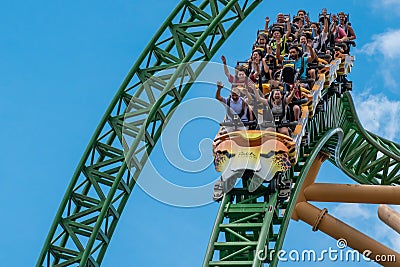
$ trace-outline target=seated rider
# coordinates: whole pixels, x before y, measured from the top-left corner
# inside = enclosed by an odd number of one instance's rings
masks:
[[[253,114],[251,110],[246,102],[243,97],[240,96],[240,90],[236,87],[232,87],[230,95],[228,98],[222,97],[220,91],[224,87],[221,82],[217,82],[216,99],[225,104],[227,108],[227,112],[225,121],[233,121],[237,118],[244,122],[253,121]]]
[[[265,49],[268,42],[268,38],[266,34],[264,33],[259,33],[257,36],[256,42],[253,45],[252,50],[258,49],[262,50],[264,56],[266,52]]]
[[[301,52],[298,46],[291,46],[289,49],[289,56],[284,57],[281,55],[277,53],[277,56],[279,60],[294,60],[294,65],[300,79],[301,80],[306,80],[307,78],[307,71],[308,63],[310,63],[315,59],[317,59],[317,55],[315,53],[314,49],[312,48],[312,44],[308,43],[307,44],[307,48],[309,48],[310,54],[310,55],[305,56],[301,55]],[[315,70],[310,72],[309,73],[311,78],[315,80],[316,78]]]
[[[262,50],[257,49],[253,51],[252,52],[251,58],[252,59],[248,60],[248,65],[247,74],[252,82],[256,83],[260,82],[262,83],[267,81],[267,75],[269,72],[269,68],[265,59],[262,54]]]
[[[229,72],[226,59],[222,54],[221,59],[222,60],[224,67],[224,72],[230,83],[234,86],[240,85],[244,87],[247,87],[249,82],[249,78],[246,75],[246,70],[244,67],[240,66],[236,66],[235,69],[235,75],[233,75]]]
[[[269,42],[269,44],[272,48],[274,52],[276,52],[278,43],[279,43],[280,49],[280,53],[283,54],[287,53],[288,44],[289,40],[288,40],[292,32],[290,24],[290,19],[288,18],[284,18],[285,25],[283,25],[287,27],[276,26],[271,29],[272,36]]]
[[[273,79],[274,79],[274,74],[277,69],[277,62],[276,58],[273,53],[272,47],[269,45],[267,45],[266,48],[265,61],[269,69],[267,74],[266,75],[266,79],[267,81]]]
[[[290,136],[288,127],[279,126],[284,122],[288,122],[288,113],[287,115],[288,106],[291,102],[296,92],[299,88],[299,81],[297,81],[293,89],[288,96],[284,96],[283,92],[279,89],[273,89],[271,93],[272,94],[269,99],[266,99],[261,96],[257,90],[256,93],[256,99],[264,106],[263,110],[264,118],[267,118],[268,114],[272,113],[274,118],[274,122],[277,123],[276,127],[278,132],[286,135]],[[265,130],[271,131],[275,131],[275,128],[269,127]],[[268,121],[268,119],[265,120]]]
[[[338,26],[344,30],[347,36],[348,41],[352,41],[356,39],[356,35],[353,28],[352,29],[351,23],[350,23],[346,20],[348,19],[344,12],[339,12],[338,14],[339,20],[339,24]]]

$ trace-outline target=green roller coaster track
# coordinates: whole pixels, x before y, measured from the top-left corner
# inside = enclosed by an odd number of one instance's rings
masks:
[[[58,210],[38,260],[36,266],[100,266],[123,210],[145,163],[169,118],[192,85],[182,81],[188,79],[193,82],[202,70],[201,64],[194,70],[183,63],[202,61],[209,61],[242,21],[252,12],[261,1],[235,0],[212,0],[198,1],[182,0],[172,12],[139,57],[120,87],[101,120],[73,176]],[[367,184],[398,185],[400,180],[400,146],[366,131],[362,128],[356,115],[350,94],[346,93],[341,97],[331,96],[326,102],[326,112],[317,113],[306,125],[311,141],[309,148],[301,149],[299,161],[291,174],[296,183],[293,195],[296,195],[310,165],[321,149],[337,156],[329,159],[356,182]],[[253,253],[255,248],[263,248],[267,243],[276,248],[281,248],[293,208],[295,197],[285,206],[276,205],[277,196],[266,191],[256,191],[256,195],[251,195],[240,189],[235,189],[223,199],[203,266],[258,266],[262,264]],[[128,154],[124,156],[124,133],[133,138]],[[150,78],[162,70],[175,68],[175,73],[155,78]],[[216,242],[220,232],[226,233],[226,242]],[[279,208],[286,208],[285,216],[280,217]],[[214,261],[215,251],[220,251],[220,259]],[[274,257],[269,264],[276,267],[277,261]],[[224,216],[232,220],[224,224]]]

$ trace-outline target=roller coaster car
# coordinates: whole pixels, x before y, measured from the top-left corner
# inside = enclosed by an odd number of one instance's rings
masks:
[[[221,173],[221,178],[222,182],[230,185],[224,187],[226,192],[230,190],[236,182],[236,178],[251,178],[249,188],[250,193],[254,191],[264,182],[277,183],[277,179],[283,173],[290,169],[296,162],[296,154],[295,143],[292,138],[282,134],[265,130],[240,130],[227,132],[224,127],[232,127],[233,123],[221,123],[222,128],[214,140],[213,145],[214,162],[216,171]]]

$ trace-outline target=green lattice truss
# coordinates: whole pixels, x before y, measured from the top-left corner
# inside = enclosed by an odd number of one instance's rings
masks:
[[[45,242],[36,266],[100,266],[122,212],[144,165],[174,109],[181,101],[204,66],[200,63],[195,69],[182,63],[210,60],[229,36],[261,1],[215,0],[205,1],[181,1],[155,35],[133,66],[104,115],[80,161],[65,194]],[[363,130],[356,117],[350,95],[346,94],[341,98],[332,97],[327,105],[334,105],[335,109],[328,107],[327,112],[318,114],[308,124],[312,142],[310,147],[311,151],[301,151],[300,161],[291,176],[300,184],[313,158],[320,149],[334,150],[342,129],[344,134],[340,159],[337,164],[345,173],[360,183],[387,184],[398,184],[400,179],[398,174],[400,153],[399,146]],[[233,239],[240,238],[240,231],[254,230],[253,242],[250,238],[241,242],[250,242],[245,247],[263,247],[264,242],[274,242],[276,248],[282,245],[292,208],[290,202],[287,207],[287,216],[279,217],[275,195],[270,196],[265,192],[259,192],[261,203],[252,203],[253,208],[246,208],[248,196],[243,192],[236,191],[224,199],[221,209],[234,214],[232,199],[235,195],[236,204],[245,205],[238,211],[243,210],[257,222],[249,226],[245,214],[237,214],[244,224],[232,227],[217,225],[212,234],[217,235],[220,228],[231,234]],[[253,263],[254,257],[237,244],[232,244],[240,260],[246,259],[252,262],[249,266],[262,263]],[[208,249],[207,257],[213,257],[214,249],[222,248],[228,261],[219,265],[236,266],[229,263],[231,247],[225,250],[225,245],[214,244],[213,250]],[[128,154],[129,162],[125,161],[123,148],[127,148],[123,136],[128,136],[134,140],[130,145]],[[174,73],[149,79],[158,72],[175,67]],[[205,265],[215,266],[210,259],[205,261]],[[304,161],[304,157],[309,152],[308,161]],[[271,233],[275,228],[280,230],[276,233]],[[276,264],[274,258],[271,264]]]
[[[191,86],[186,81],[194,80],[201,70],[202,64],[196,69],[190,69],[182,63],[193,61],[209,61],[239,24],[247,17],[260,1],[218,1],[209,0],[201,2],[193,1],[181,1],[155,35],[138,59],[119,89],[98,126],[74,174],[51,227],[36,266],[100,266],[121,214],[148,156],[161,134],[162,129],[174,109],[185,95]],[[122,141],[124,117],[129,119],[126,133],[134,138],[129,150],[130,162],[125,162],[123,150],[125,146]],[[168,68],[176,68],[175,74],[148,80],[151,76]],[[127,110],[129,103],[131,108]],[[131,166],[129,172],[127,166]]]

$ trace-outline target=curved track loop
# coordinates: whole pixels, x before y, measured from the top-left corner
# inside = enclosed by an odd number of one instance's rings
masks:
[[[320,135],[332,127],[337,127],[343,129],[345,136],[340,150],[340,154],[338,158],[330,158],[329,160],[343,171],[347,175],[359,183],[365,184],[400,185],[400,145],[368,132],[363,128],[357,116],[352,98],[349,92],[345,92],[340,98],[333,94],[326,103],[326,109],[329,116],[322,118],[318,113],[310,123],[308,128],[311,133],[312,141],[317,141]],[[325,91],[325,98],[329,95]]]
[[[400,185],[400,145],[380,137],[365,130],[362,126],[358,118],[350,93],[345,93],[343,97],[340,101],[345,108],[349,120],[343,122],[339,126],[345,130],[346,135],[341,149],[340,156],[337,166],[349,176],[356,181],[363,184]]]
[[[50,229],[36,266],[100,266],[118,221],[138,177],[147,159],[174,109],[180,102],[201,70],[204,65],[199,65],[198,69],[192,69],[184,64],[193,61],[208,61],[237,27],[261,1],[235,0],[212,0],[196,1],[182,0],[169,16],[131,69],[105,113],[90,142],[74,174]],[[134,139],[128,153],[129,162],[125,161],[123,149],[128,147],[123,140],[124,133]],[[155,78],[150,77],[165,69],[176,69],[173,74]],[[128,117],[130,123],[125,123],[126,130],[122,130],[124,122]],[[127,110],[129,103],[132,108]]]

